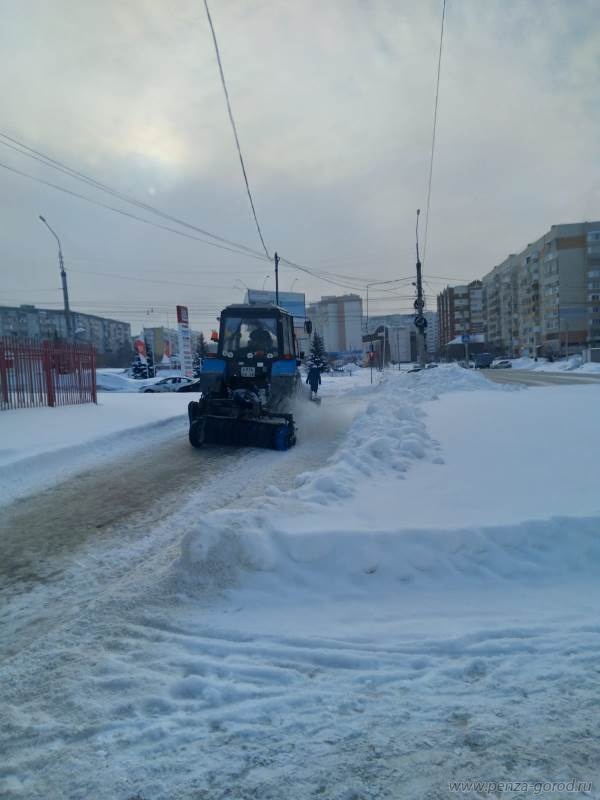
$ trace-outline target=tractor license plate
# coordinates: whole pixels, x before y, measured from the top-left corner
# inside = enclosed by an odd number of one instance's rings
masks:
[[[255,367],[242,367],[241,370],[241,376],[244,377],[255,377]]]

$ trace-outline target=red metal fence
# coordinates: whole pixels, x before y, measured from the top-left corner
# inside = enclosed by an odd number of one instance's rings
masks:
[[[87,345],[28,340],[0,337],[0,410],[39,406],[54,406],[96,402],[96,353],[92,346]]]

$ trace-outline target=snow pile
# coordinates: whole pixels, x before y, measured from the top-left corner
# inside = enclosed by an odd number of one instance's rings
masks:
[[[512,366],[515,369],[532,371],[551,372],[565,372],[600,373],[600,363],[584,363],[581,355],[575,354],[566,359],[557,360],[552,362],[542,359],[535,360],[529,357],[522,357],[511,360]]]
[[[356,417],[342,443],[328,462],[314,471],[297,476],[293,489],[286,491],[270,488],[259,511],[220,511],[209,514],[185,536],[180,564],[183,573],[200,578],[202,583],[222,585],[230,583],[239,568],[277,571],[284,575],[283,564],[325,559],[329,566],[354,568],[352,558],[356,558],[363,572],[389,548],[393,539],[383,532],[379,538],[370,534],[366,539],[363,527],[349,535],[347,530],[339,531],[330,514],[323,525],[319,523],[323,507],[331,506],[334,518],[338,513],[352,527],[352,507],[359,487],[386,485],[388,498],[394,496],[395,488],[388,483],[402,478],[412,463],[422,460],[442,464],[439,447],[427,431],[422,404],[445,392],[487,390],[491,392],[507,392],[507,386],[489,383],[481,374],[452,365],[438,369],[410,374],[388,372],[365,411]],[[347,547],[350,551],[349,559],[340,559],[340,550],[345,552]]]
[[[404,474],[413,461],[423,459],[442,464],[438,445],[427,432],[422,404],[447,392],[487,389],[493,391],[515,391],[517,386],[492,384],[479,373],[462,369],[454,364],[437,369],[411,374],[395,372],[385,373],[381,386],[362,414],[357,416],[347,435],[330,461],[315,472],[307,472],[297,477],[293,492],[279,493],[288,499],[292,497],[308,502],[324,504],[352,496],[358,483],[371,479],[382,473]]]
[[[278,602],[296,601],[298,594],[325,597],[330,601],[356,599],[365,593],[395,593],[403,586],[427,586],[438,591],[453,588],[482,588],[498,582],[538,582],[549,585],[560,577],[595,578],[600,568],[600,518],[531,520],[515,525],[443,530],[428,529],[364,530],[313,530],[309,521],[307,528],[275,523],[267,512],[214,512],[203,524],[201,529],[188,533],[183,543],[181,563],[197,584],[205,591],[235,586],[241,570],[257,573],[253,581],[248,577],[245,583],[261,594],[278,597]]]
[[[150,386],[166,377],[176,376],[180,376],[182,372],[175,370],[164,370],[159,372],[156,377],[145,379],[134,379],[129,375],[127,370],[99,369],[96,372],[97,387],[99,391],[114,392],[140,392],[145,386]]]

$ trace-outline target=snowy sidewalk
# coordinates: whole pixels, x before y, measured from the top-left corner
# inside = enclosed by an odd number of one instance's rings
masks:
[[[0,505],[21,495],[57,483],[78,471],[107,462],[135,449],[150,446],[171,433],[169,426],[187,427],[187,405],[190,400],[190,394],[121,394],[99,393],[97,406],[93,404],[11,410],[0,412]]]

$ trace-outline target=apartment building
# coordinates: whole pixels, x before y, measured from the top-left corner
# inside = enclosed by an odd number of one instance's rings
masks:
[[[485,331],[485,325],[482,281],[476,280],[464,285],[448,286],[437,296],[437,324],[438,332],[437,336],[438,350],[443,353],[450,344],[460,340],[464,335],[468,335],[473,342],[482,341]]]
[[[518,258],[515,254],[511,254],[482,279],[482,286],[486,341],[493,352],[507,356],[514,357],[518,352],[520,340],[519,287]]]
[[[484,308],[487,340],[496,353],[511,356],[518,355],[561,354],[581,350],[584,346],[600,344],[600,222],[553,225],[549,231],[518,254],[512,254],[483,278]]]
[[[587,308],[588,336],[589,347],[600,348],[600,224],[594,223],[592,227],[586,231],[587,281],[587,296],[586,300]]]
[[[313,324],[313,329],[323,338],[325,349],[330,353],[343,353],[362,350],[362,322],[363,318],[362,305],[362,298],[354,293],[340,296],[323,296],[320,301],[309,304],[307,311],[307,316]]]
[[[126,365],[130,359],[131,349],[131,332],[129,323],[103,317],[71,311],[71,317],[75,341],[92,344],[97,350],[98,366]],[[19,338],[44,339],[67,339],[66,317],[63,310],[38,308],[33,305],[21,305],[17,307],[0,306],[0,336],[13,336]]]

